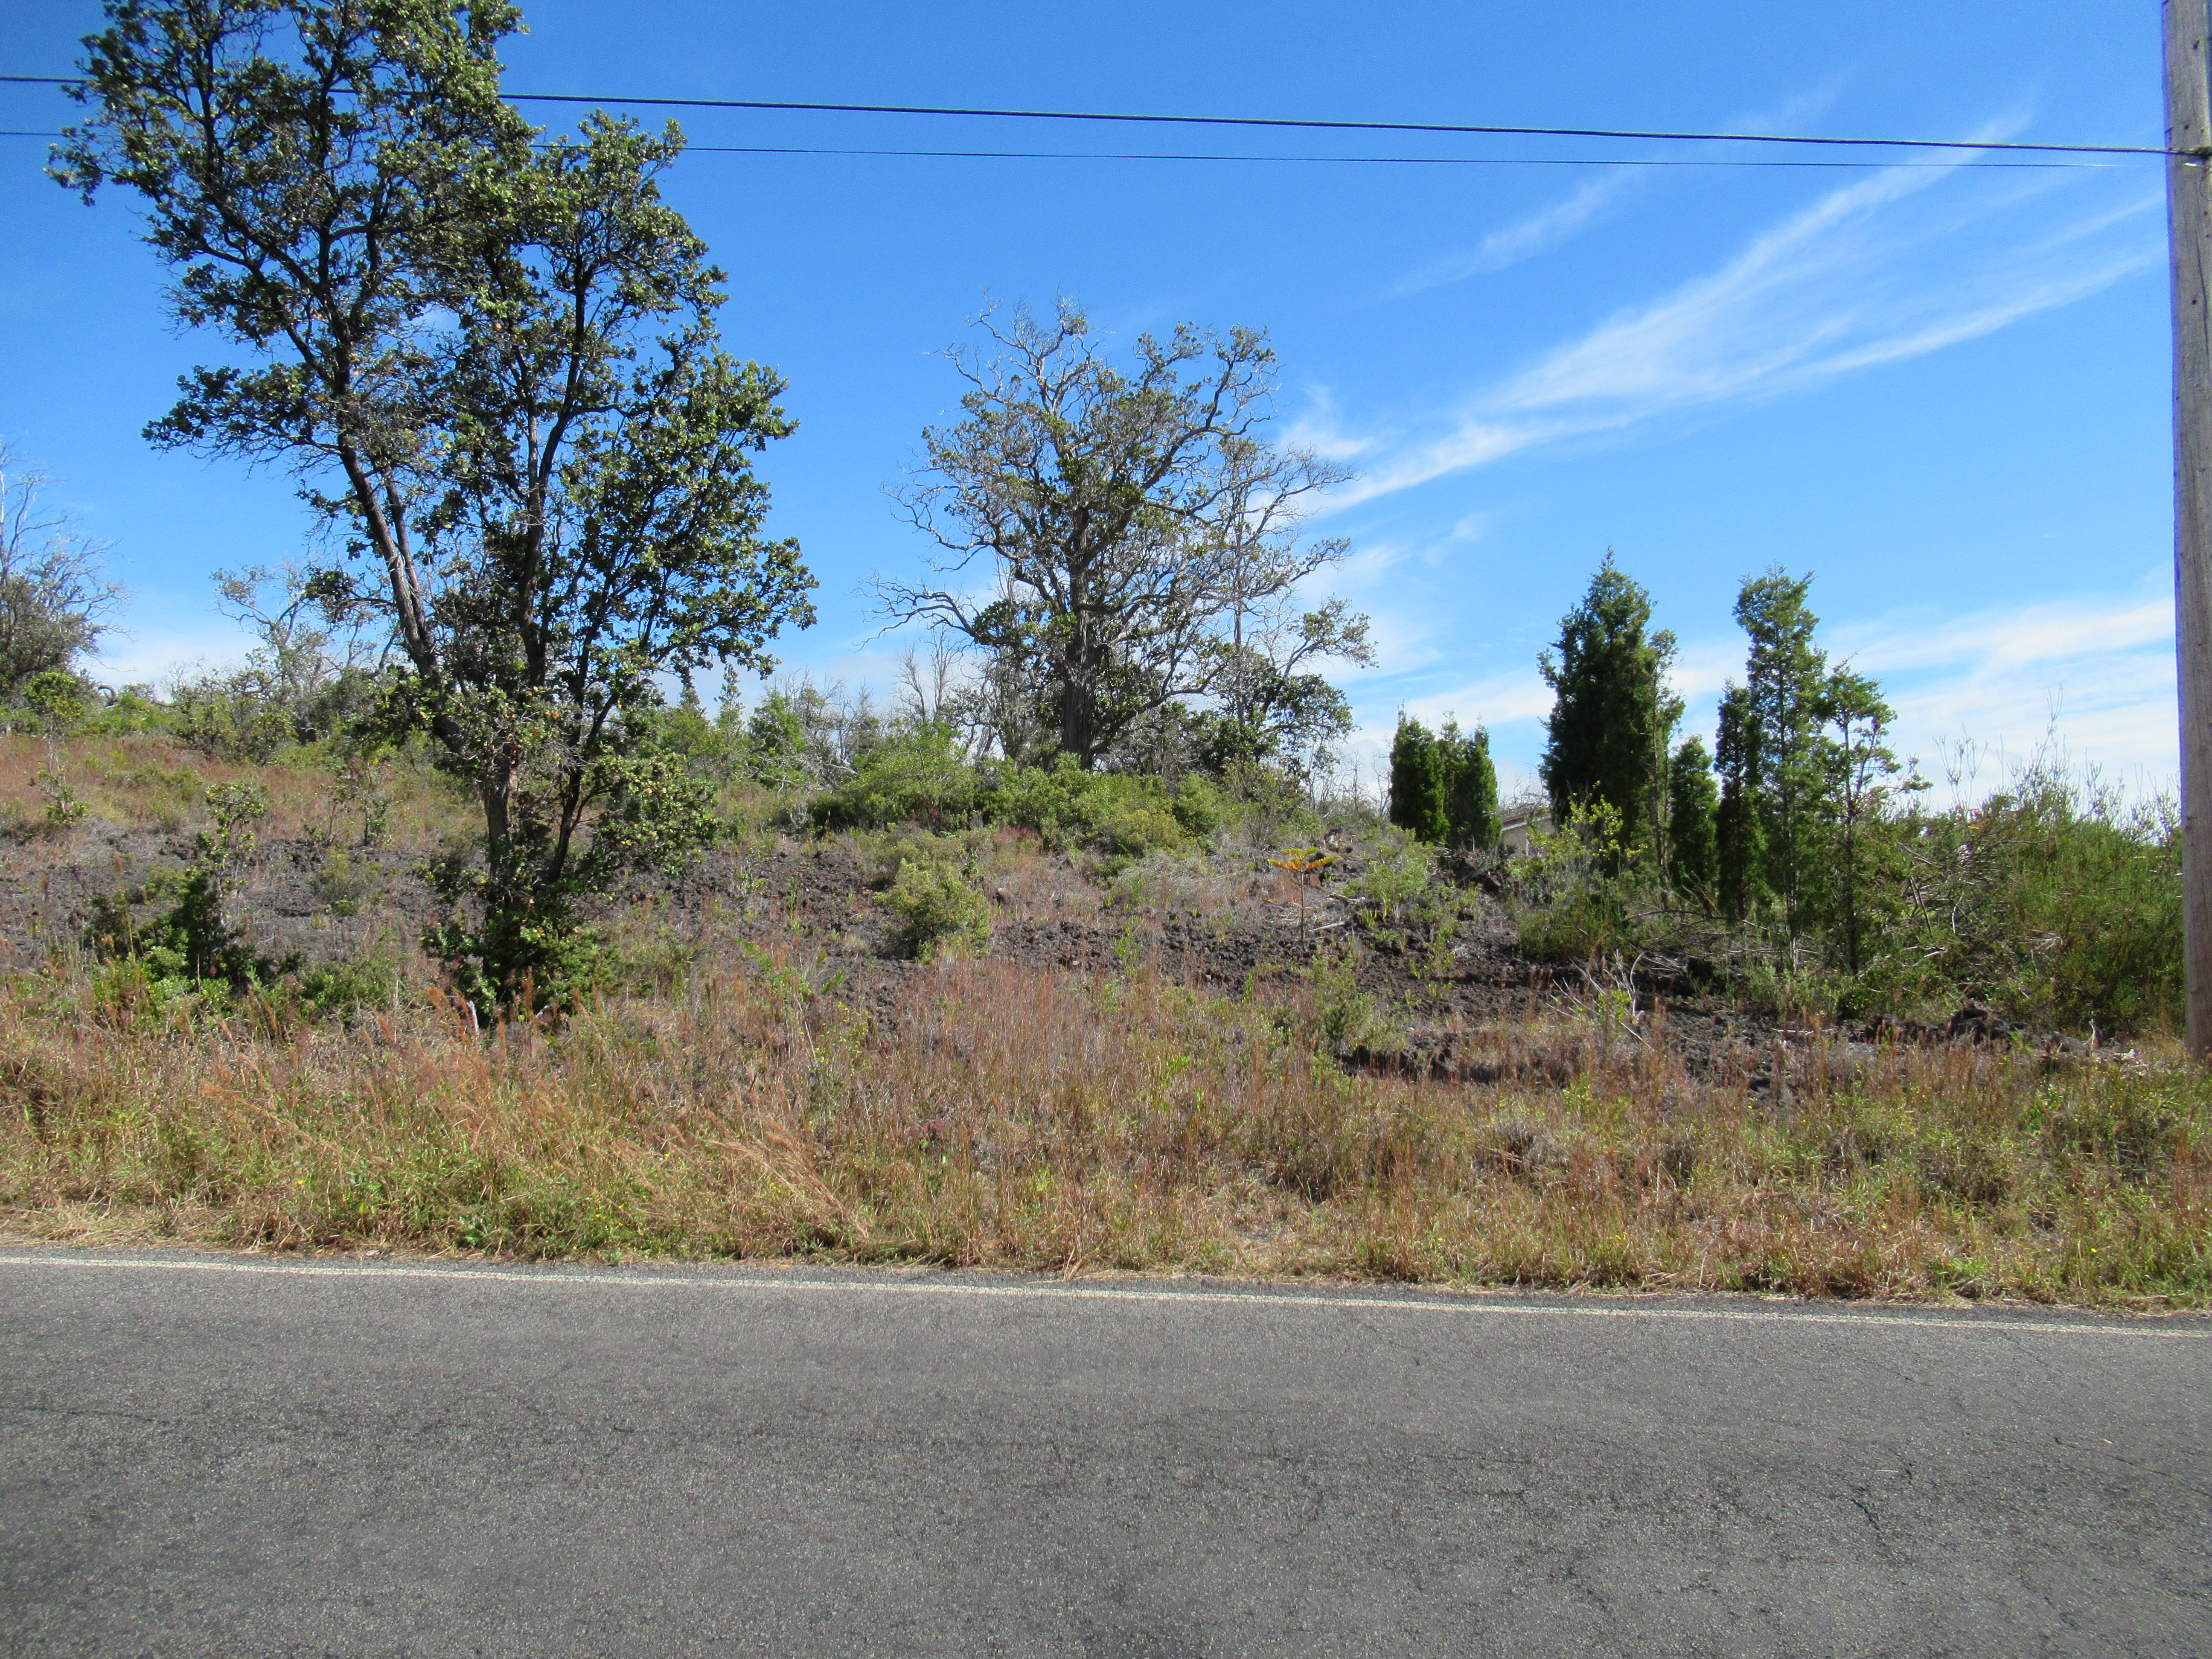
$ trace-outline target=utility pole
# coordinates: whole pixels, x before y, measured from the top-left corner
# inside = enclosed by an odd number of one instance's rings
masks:
[[[2197,1060],[2212,1059],[2212,94],[2208,89],[2208,0],[2163,0],[2168,199],[2174,346],[2174,420],[2176,605],[2188,1048]]]

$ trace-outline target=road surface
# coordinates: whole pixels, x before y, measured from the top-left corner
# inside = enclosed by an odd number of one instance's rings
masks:
[[[589,1656],[1103,1655],[2212,1655],[2212,1323],[1724,1302],[1630,1302],[736,1267],[550,1269],[21,1249],[0,1251],[0,1652],[10,1655]]]

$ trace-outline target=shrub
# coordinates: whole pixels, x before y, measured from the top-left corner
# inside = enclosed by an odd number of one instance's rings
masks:
[[[885,901],[905,923],[908,941],[921,960],[981,952],[988,948],[992,915],[991,902],[965,872],[945,864],[902,861],[897,878]]]
[[[1007,768],[995,784],[979,797],[978,805],[990,820],[1034,830],[1049,847],[1084,845],[1123,857],[1139,857],[1156,850],[1171,850],[1188,846],[1199,831],[1186,825],[1204,823],[1210,792],[1173,795],[1159,777],[1082,771],[1072,757],[1062,756],[1052,769]]]
[[[933,723],[902,732],[864,752],[856,761],[854,776],[842,787],[817,800],[811,810],[813,820],[820,827],[834,829],[879,829],[913,819],[939,829],[963,822],[975,805],[980,788],[975,770],[957,753],[951,727]]]
[[[315,1018],[343,1017],[363,1008],[391,1006],[404,995],[406,980],[395,955],[375,954],[307,967],[298,972],[294,990],[301,1008]]]
[[[1934,1007],[1979,1000],[2012,1020],[2046,1029],[2132,1030],[2179,1019],[2182,991],[2182,921],[2179,835],[2171,801],[2129,805],[2111,793],[2038,768],[1974,811],[1906,814],[1882,827],[1875,856],[1883,867],[1869,905],[1877,935],[1858,994],[1869,1006]]]
[[[1303,971],[1311,988],[1312,1036],[1325,1054],[1336,1054],[1384,1038],[1387,1026],[1372,997],[1358,986],[1355,959],[1349,951],[1339,951],[1322,956]]]
[[[1435,854],[1422,842],[1408,838],[1383,840],[1361,875],[1346,884],[1346,893],[1367,906],[1366,922],[1370,930],[1389,930],[1401,936],[1437,927],[1457,910],[1457,893],[1437,882]]]
[[[1185,777],[1177,787],[1170,810],[1179,825],[1188,835],[1200,840],[1211,837],[1221,824],[1224,807],[1219,793],[1207,779],[1194,773]]]
[[[384,884],[381,872],[369,860],[356,857],[343,850],[334,849],[327,853],[307,882],[311,896],[332,915],[347,918],[356,915],[366,902],[380,891]]]

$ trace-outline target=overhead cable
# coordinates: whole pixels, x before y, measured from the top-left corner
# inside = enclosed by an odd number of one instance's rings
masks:
[[[1148,113],[992,107],[515,92],[501,94],[510,101],[805,112],[823,112],[1140,124],[1161,124],[1322,131],[1411,132],[1445,135],[1545,137],[1684,142],[2133,155],[2179,155],[2158,146],[2041,143],[2015,142],[1674,131]],[[58,76],[0,76],[0,82],[66,86],[82,83]]]
[[[805,156],[1068,161],[1503,167],[1521,166],[1833,169],[1988,167],[2021,169],[2095,169],[2112,165],[2095,161],[1887,161],[1761,158],[1502,157],[1192,153],[1085,152],[723,145],[686,143],[684,153]],[[58,131],[0,130],[0,137],[57,139],[66,136]]]

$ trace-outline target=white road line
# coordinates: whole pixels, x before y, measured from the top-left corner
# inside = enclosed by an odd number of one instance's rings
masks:
[[[197,1259],[167,1260],[86,1255],[25,1255],[0,1253],[0,1267],[171,1271],[291,1277],[408,1279],[460,1285],[487,1281],[553,1287],[929,1296],[1193,1304],[1253,1304],[1314,1310],[1354,1309],[1477,1316],[1576,1317],[1806,1324],[1966,1331],[1985,1334],[2036,1334],[2194,1341],[2212,1340],[2212,1323],[2196,1328],[2150,1325],[2026,1321],[2004,1317],[1951,1318],[1854,1311],[1813,1312],[1779,1310],[1516,1303],[1248,1291],[1090,1287],[1060,1282],[1025,1285],[987,1285],[939,1279],[824,1279],[562,1271],[522,1272],[465,1265],[416,1265]]]

